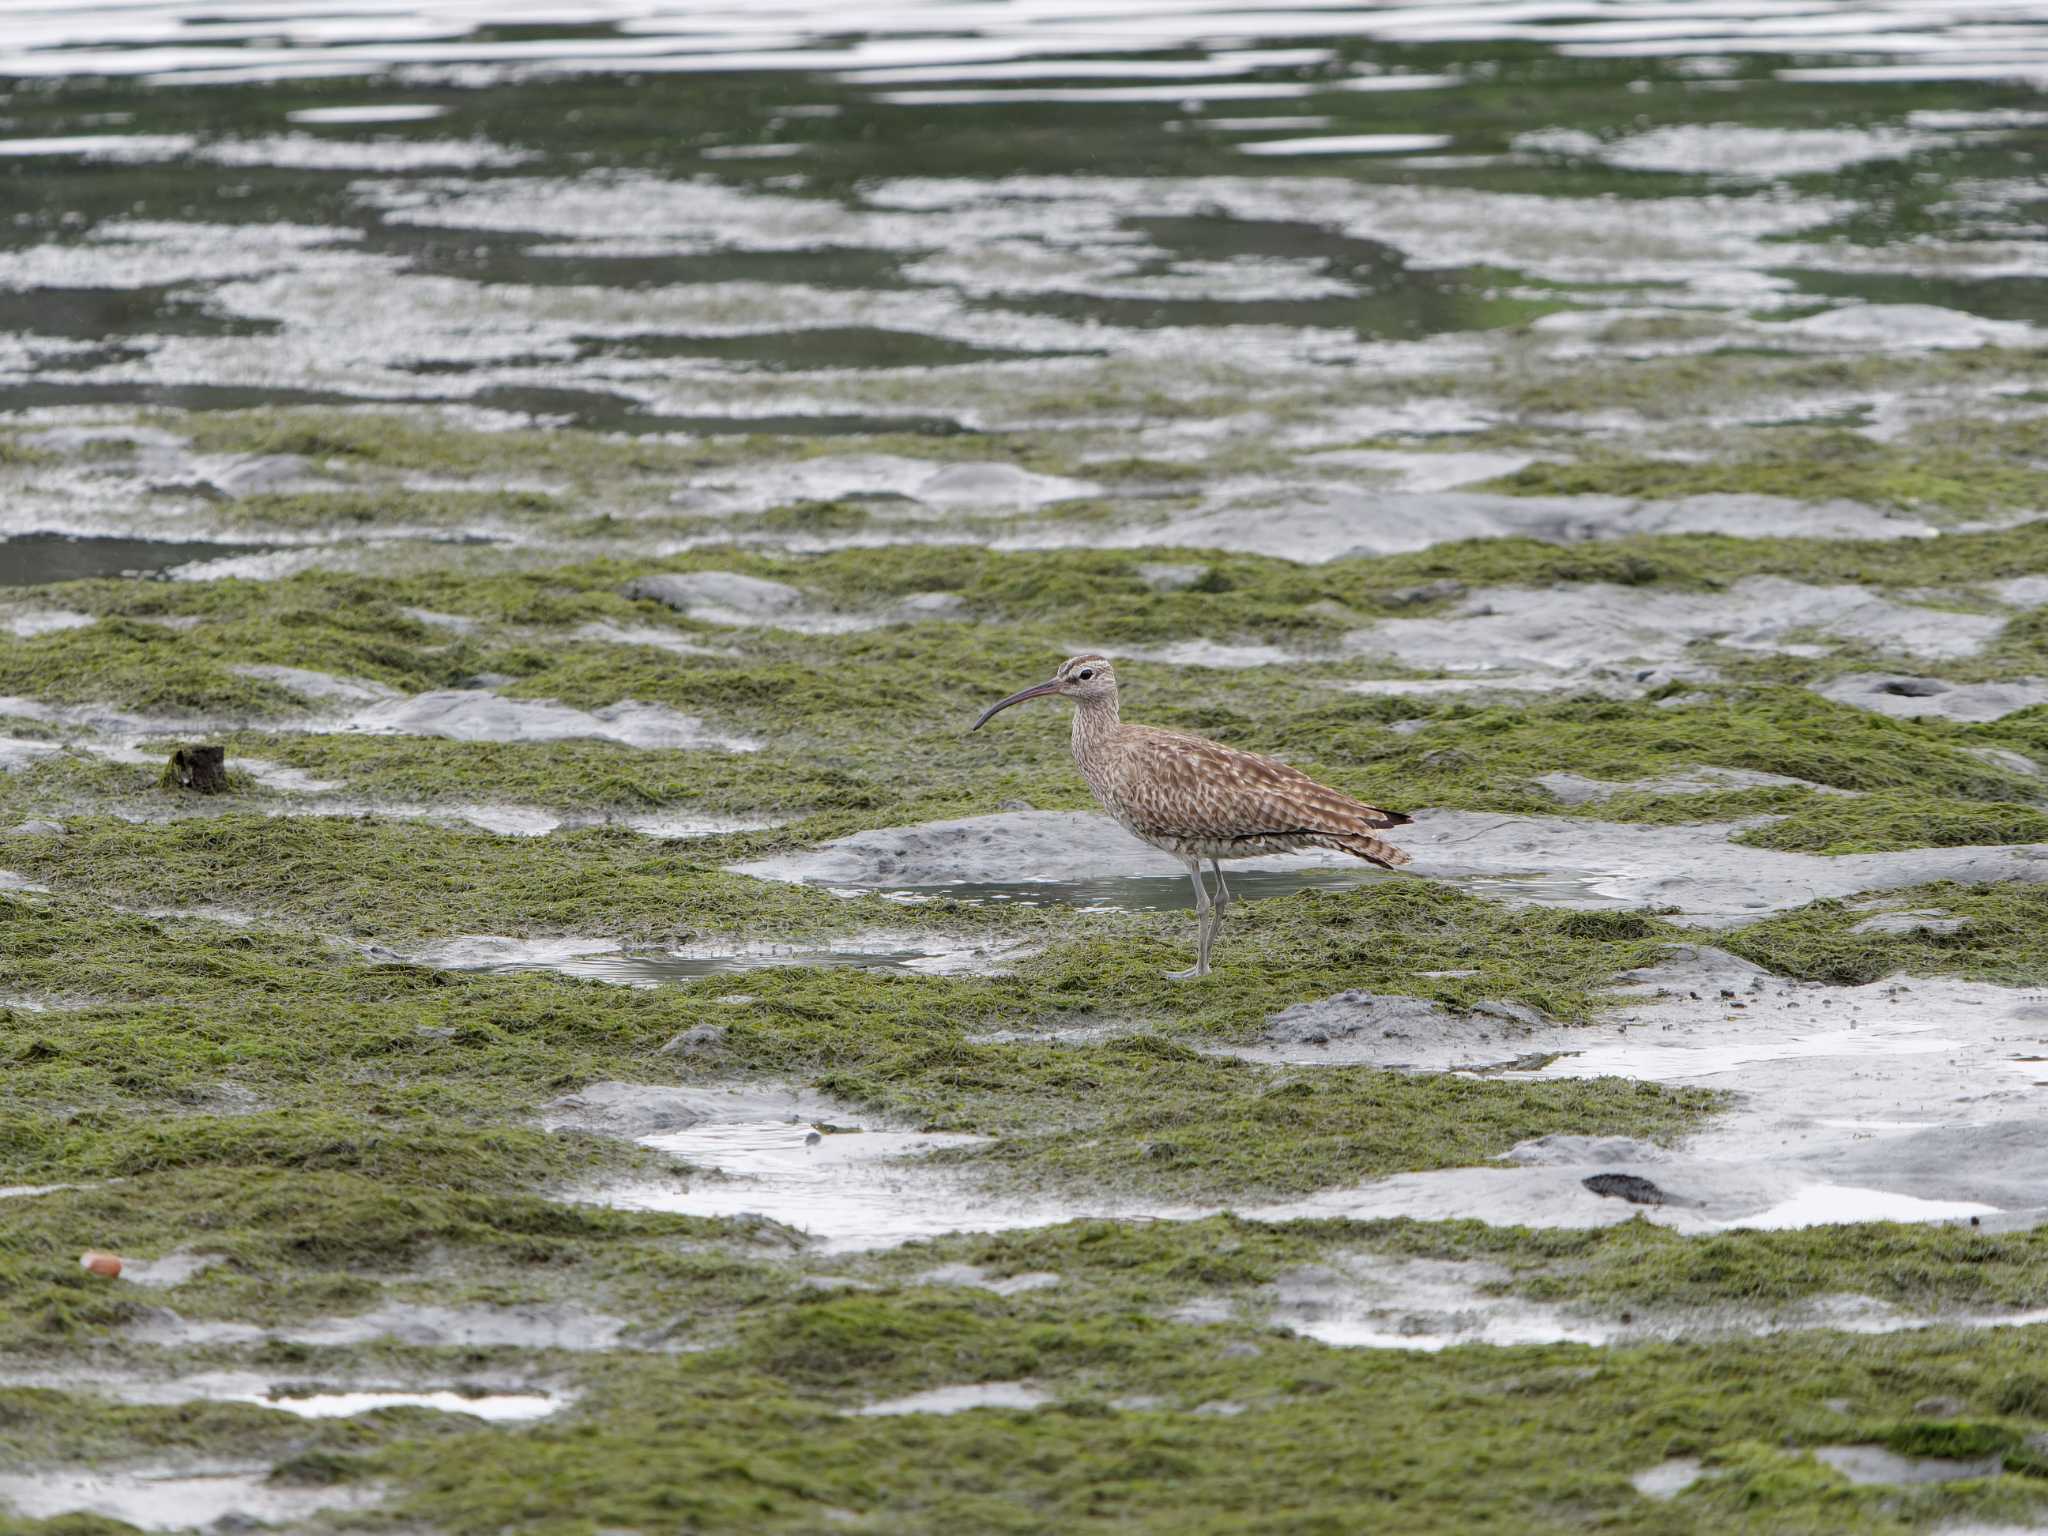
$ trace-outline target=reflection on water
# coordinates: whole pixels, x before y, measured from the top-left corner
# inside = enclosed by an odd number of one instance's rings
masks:
[[[1101,912],[1193,909],[1194,899],[1191,883],[1186,877],[1136,877],[1074,881],[1031,881],[890,887],[877,893],[908,903],[943,899],[967,905],[1062,906]],[[1228,872],[1226,876],[1233,898],[1256,898],[1293,894],[1307,890],[1346,890],[1387,877],[1365,865],[1356,872],[1308,868],[1295,872],[1265,870]],[[1213,879],[1205,870],[1205,881]]]
[[[891,887],[876,893],[907,903],[946,899],[966,905],[1061,906],[1099,912],[1194,909],[1192,884],[1182,877],[1139,877],[1065,882],[970,883]],[[1499,899],[1574,906],[1621,906],[1627,903],[1597,890],[1598,875],[1554,874],[1436,877],[1436,883],[1458,886]],[[1320,891],[1342,891],[1401,877],[1362,864],[1356,870],[1306,867],[1298,870],[1228,870],[1225,875],[1233,899],[1257,899]],[[1214,878],[1205,870],[1205,882]]]

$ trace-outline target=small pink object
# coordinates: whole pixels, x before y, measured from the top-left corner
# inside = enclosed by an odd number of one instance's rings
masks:
[[[123,1260],[117,1255],[105,1252],[89,1251],[81,1255],[80,1266],[89,1273],[108,1278],[117,1278],[122,1274]]]

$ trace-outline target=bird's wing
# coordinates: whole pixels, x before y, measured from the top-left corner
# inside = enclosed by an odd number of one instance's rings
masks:
[[[1225,840],[1270,835],[1356,837],[1409,822],[1408,816],[1371,806],[1321,784],[1287,764],[1184,733],[1141,728],[1129,737],[1129,757],[1134,793],[1126,793],[1141,830],[1161,835]]]

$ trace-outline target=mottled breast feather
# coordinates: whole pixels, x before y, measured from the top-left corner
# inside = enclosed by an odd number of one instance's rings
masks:
[[[1336,848],[1391,868],[1409,862],[1408,855],[1372,834],[1410,821],[1407,816],[1365,804],[1317,782],[1285,763],[1183,733],[1136,725],[1118,725],[1111,751],[1115,762],[1104,786],[1113,811],[1144,838],[1212,844],[1299,842]]]

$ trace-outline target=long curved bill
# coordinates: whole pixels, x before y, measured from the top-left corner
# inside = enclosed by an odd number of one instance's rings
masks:
[[[978,730],[996,714],[1014,705],[1039,697],[1057,693],[1061,686],[1058,678],[1050,681],[1028,688],[998,702],[985,711],[970,729],[970,733]]]

